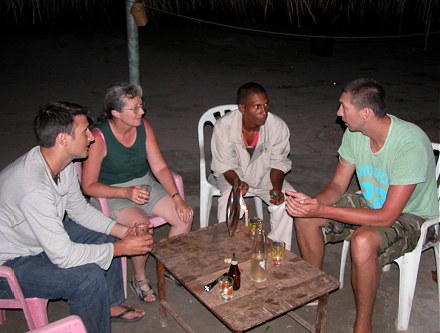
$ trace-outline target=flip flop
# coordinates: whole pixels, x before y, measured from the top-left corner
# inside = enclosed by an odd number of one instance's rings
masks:
[[[138,281],[134,280],[130,282],[130,287],[134,293],[139,297],[140,302],[145,303],[153,303],[157,300],[157,296],[151,285],[149,280],[147,279],[146,279]],[[149,295],[153,295],[155,296],[155,300],[151,301],[146,301],[145,298]],[[144,285],[148,285],[150,289],[146,291],[141,289],[140,287]]]
[[[130,306],[128,307],[120,305],[125,308],[127,309],[118,315],[111,317],[111,322],[136,322],[142,320],[144,316],[137,317],[130,319],[124,318],[125,315],[131,312],[137,311],[136,310],[136,309]]]

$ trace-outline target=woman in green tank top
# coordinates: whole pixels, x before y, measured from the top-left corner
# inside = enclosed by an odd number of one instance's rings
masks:
[[[171,226],[169,236],[190,232],[193,216],[193,209],[181,198],[170,170],[160,150],[153,130],[149,122],[143,118],[145,112],[142,102],[142,90],[140,86],[127,83],[116,83],[107,89],[104,100],[104,112],[100,117],[97,125],[93,130],[95,141],[90,147],[89,156],[87,160],[83,162],[82,183],[83,191],[92,198],[91,203],[95,205],[99,205],[93,197],[107,198],[113,216],[118,222],[128,226],[133,226],[136,221],[148,221],[149,216],[157,215],[165,219]],[[156,296],[145,273],[145,266],[148,256],[132,257],[135,281],[131,281],[130,286],[142,302],[152,302],[156,301]],[[148,192],[141,184],[150,185],[152,190]]]

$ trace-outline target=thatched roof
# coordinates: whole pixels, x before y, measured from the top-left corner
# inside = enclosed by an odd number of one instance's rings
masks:
[[[369,16],[384,20],[392,19],[396,22],[416,22],[427,30],[432,22],[438,23],[440,19],[440,0],[396,0],[392,1],[370,0],[216,0],[142,0],[152,17],[161,16],[157,10],[198,15],[231,15],[236,18],[248,17],[255,15],[264,18],[271,16],[284,21],[289,24],[300,25],[305,21],[310,21],[316,23],[340,20],[367,20]],[[125,0],[42,0],[0,0],[0,18],[1,22],[30,23],[37,24],[42,22],[47,23],[55,22],[59,16],[74,12],[83,20],[94,20],[97,14],[111,16],[115,11],[119,12],[125,8]]]

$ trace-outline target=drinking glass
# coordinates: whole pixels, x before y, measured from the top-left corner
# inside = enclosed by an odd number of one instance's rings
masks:
[[[232,299],[233,295],[233,278],[228,276],[219,279],[219,289],[220,295],[223,300],[228,301]]]
[[[281,265],[282,261],[284,260],[285,254],[285,242],[276,240],[271,242],[271,255],[272,261],[275,266],[277,266]]]
[[[253,238],[258,227],[259,220],[260,222],[261,220],[259,218],[255,217],[253,218],[251,218],[248,223],[248,232],[251,237],[252,238]]]
[[[147,222],[145,221],[138,221],[140,222],[136,222],[135,225],[136,234],[137,236],[141,236],[145,235],[149,233],[149,226]]]
[[[150,186],[152,185],[143,184],[139,185],[139,186],[150,194],[151,197],[152,186]],[[143,199],[147,201],[148,200],[150,199],[145,197],[144,197],[140,197]]]

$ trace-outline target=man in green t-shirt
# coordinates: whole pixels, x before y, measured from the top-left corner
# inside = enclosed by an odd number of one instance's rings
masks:
[[[435,162],[430,141],[424,132],[417,126],[385,113],[385,91],[379,83],[371,79],[357,79],[347,84],[339,100],[340,105],[337,112],[347,126],[339,152],[339,161],[334,176],[315,198],[296,192],[287,192],[286,209],[295,218],[295,225],[298,243],[303,258],[314,266],[322,268],[325,242],[333,242],[351,239],[352,273],[352,283],[356,301],[357,313],[354,325],[354,333],[365,333],[372,332],[372,314],[380,277],[381,267],[415,248],[420,234],[420,226],[424,221],[437,215],[439,211],[438,204],[435,173]],[[356,194],[345,194],[355,171],[362,193]],[[321,229],[325,228],[325,240]]]

